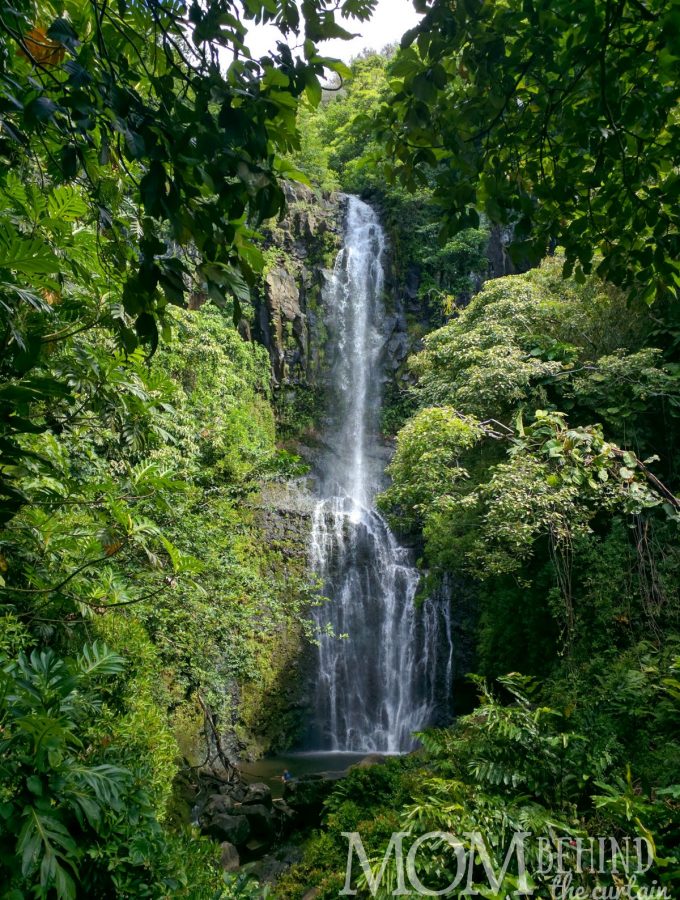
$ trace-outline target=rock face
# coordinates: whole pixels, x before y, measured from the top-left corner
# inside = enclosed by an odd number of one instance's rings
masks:
[[[257,300],[257,313],[252,336],[267,347],[271,360],[273,385],[283,403],[310,405],[310,395],[318,400],[324,386],[328,310],[324,310],[324,288],[331,277],[337,255],[342,246],[347,197],[339,194],[319,196],[306,186],[288,183],[286,187],[288,206],[287,214],[266,232],[268,264]],[[388,375],[400,369],[410,349],[404,305],[394,284],[388,283],[386,306],[390,311],[384,327],[385,343],[383,348],[385,368]],[[403,288],[408,295],[409,286],[417,293],[417,272]],[[311,420],[320,410],[320,403],[313,410],[305,409]]]
[[[265,304],[260,309],[260,326],[267,339],[267,343],[272,363],[272,372],[275,383],[279,385],[283,383],[290,371],[306,367],[306,363],[309,352],[307,318],[301,307],[301,294],[295,277],[282,267],[276,267],[265,274]]]
[[[220,847],[221,851],[221,863],[222,867],[225,872],[236,872],[240,866],[240,858],[237,848],[232,844],[226,841],[221,843]]]
[[[282,481],[272,481],[262,486],[258,497],[254,504],[256,519],[263,531],[269,546],[278,551],[288,560],[298,560],[304,565],[307,557],[307,544],[316,500],[313,493],[313,486],[307,477]]]
[[[252,758],[287,748],[299,740],[304,729],[309,700],[307,695],[308,673],[314,647],[305,637],[298,622],[282,627],[276,636],[272,654],[272,664],[264,685],[258,687],[260,694],[245,711],[242,705],[241,712],[252,741],[245,752],[235,753],[243,759]],[[311,602],[315,594],[307,566],[308,544],[314,507],[314,499],[307,477],[273,480],[262,485],[259,494],[251,499],[253,515],[271,557],[278,557],[278,565],[291,596]]]
[[[287,183],[285,188],[289,209],[279,222],[265,230],[268,262],[257,303],[257,312],[254,337],[268,348],[272,365],[272,377],[275,388],[298,384],[311,385],[315,383],[323,350],[324,336],[318,310],[327,268],[332,264],[342,240],[342,216],[344,201],[341,195],[319,196],[303,185]]]
[[[496,278],[514,274],[519,271],[513,263],[508,252],[507,247],[512,239],[512,229],[494,225],[490,231],[486,252],[489,262],[489,278]]]

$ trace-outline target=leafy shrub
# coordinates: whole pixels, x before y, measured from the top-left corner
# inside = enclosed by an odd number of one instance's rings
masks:
[[[125,660],[102,644],[87,645],[73,658],[62,659],[49,649],[1,661],[1,804],[2,832],[0,853],[6,888],[31,891],[34,896],[72,898],[81,893],[91,896],[145,896],[180,895],[186,877],[180,862],[173,860],[132,746],[117,744],[106,727],[107,682],[124,672]]]

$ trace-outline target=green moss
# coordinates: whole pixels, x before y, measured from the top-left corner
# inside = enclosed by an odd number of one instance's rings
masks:
[[[239,695],[239,714],[236,733],[244,745],[244,754],[259,757],[269,752],[287,749],[299,738],[304,723],[299,705],[300,681],[291,676],[296,670],[306,644],[306,636],[302,627],[290,626],[273,635],[265,635],[258,643],[258,655],[260,662],[257,673],[241,685]]]

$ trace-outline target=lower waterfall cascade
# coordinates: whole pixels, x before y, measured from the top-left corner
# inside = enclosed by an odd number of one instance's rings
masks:
[[[326,429],[323,452],[318,463],[320,486],[312,523],[310,562],[328,600],[314,611],[320,633],[315,684],[313,738],[314,750],[397,753],[414,748],[413,732],[433,723],[443,705],[449,708],[454,659],[451,606],[447,598],[414,603],[420,577],[408,549],[401,546],[373,504],[384,482],[385,453],[379,430],[384,363],[386,313],[384,308],[386,239],[377,214],[368,204],[351,195],[347,202],[344,243],[323,296],[328,334],[331,424]]]

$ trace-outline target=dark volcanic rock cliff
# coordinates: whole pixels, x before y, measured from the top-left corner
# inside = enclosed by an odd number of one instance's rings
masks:
[[[272,366],[272,379],[281,434],[285,437],[299,437],[306,432],[315,431],[322,415],[324,393],[327,386],[326,344],[328,339],[327,322],[331,311],[325,307],[324,291],[341,247],[348,198],[341,194],[320,195],[302,185],[288,183],[286,189],[289,206],[285,216],[265,229],[266,267],[257,295],[253,336],[268,349]],[[383,359],[386,381],[398,381],[403,373],[403,364],[412,346],[405,309],[406,289],[391,277],[390,250],[388,246]]]
[[[327,271],[331,267],[341,245],[344,198],[337,194],[320,197],[304,185],[288,183],[286,187],[288,209],[284,217],[265,230],[267,264],[256,302],[256,318],[254,336],[266,346],[270,354],[274,388],[298,384],[312,385],[316,382],[325,339],[320,312],[320,303]]]

